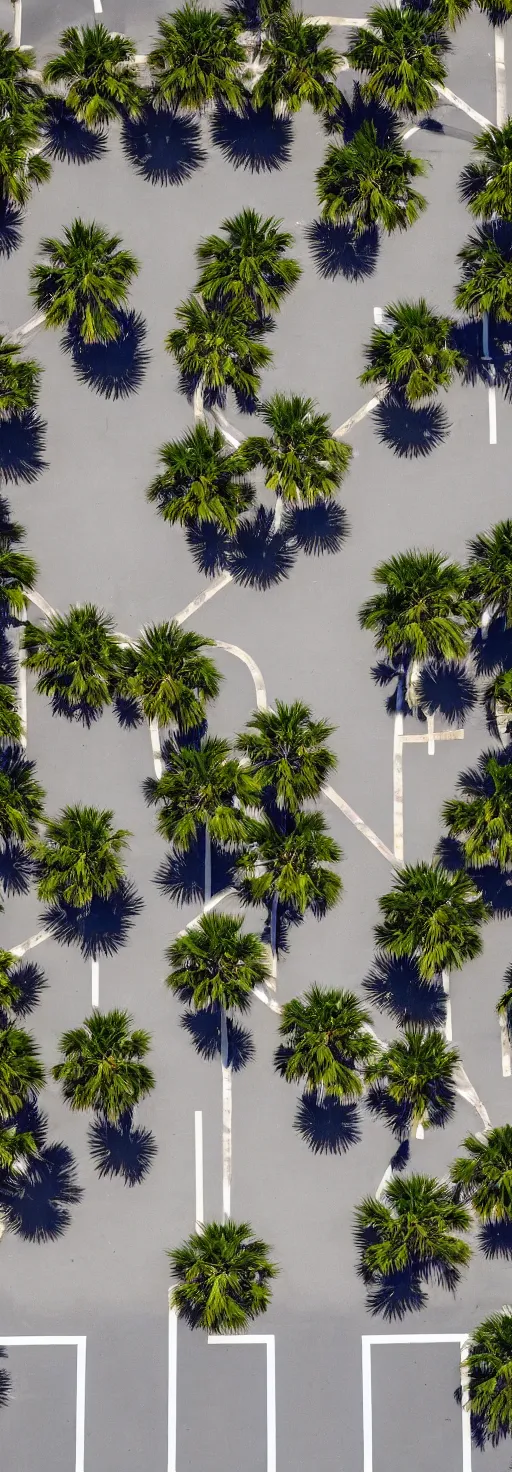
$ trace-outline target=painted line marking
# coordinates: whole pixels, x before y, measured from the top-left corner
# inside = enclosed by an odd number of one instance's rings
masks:
[[[445,1029],[445,1037],[447,1042],[452,1042],[453,1035],[452,1030],[452,1016],[450,994],[450,972],[446,969],[442,971],[442,981],[446,1002]]]
[[[435,732],[432,728],[432,737],[429,733],[411,734],[404,734],[402,739],[404,744],[416,744],[429,743],[431,740],[435,742],[444,741],[463,740],[465,734],[463,729],[458,729],[455,731],[447,731]],[[427,717],[427,720],[431,719]]]
[[[64,1347],[71,1346],[76,1348],[76,1408],[75,1431],[75,1472],[84,1472],[85,1416],[86,1374],[86,1336],[6,1336],[0,1334],[0,1345],[7,1347]]]
[[[448,88],[434,83],[434,87],[439,96],[443,97],[455,107],[465,113],[483,128],[488,128],[492,125],[490,120],[474,109],[456,94],[455,94]]]
[[[372,1403],[372,1367],[371,1354],[372,1346],[409,1345],[431,1345],[443,1343],[459,1344],[460,1353],[460,1367],[462,1394],[461,1424],[462,1438],[462,1472],[471,1472],[471,1431],[468,1404],[468,1390],[467,1373],[463,1367],[469,1343],[468,1333],[458,1334],[442,1334],[431,1334],[362,1335],[363,1440],[363,1462],[364,1472],[373,1472],[373,1426]]]
[[[489,441],[490,445],[496,445],[497,441],[497,421],[496,398],[496,389],[494,383],[489,385],[488,392],[489,424]]]
[[[428,744],[427,748],[429,756],[435,756],[435,744],[434,721],[434,714],[427,714],[427,740]]]
[[[485,1106],[478,1096],[474,1087],[471,1083],[463,1065],[459,1062],[454,1071],[454,1076],[456,1092],[468,1102],[476,1111],[481,1119],[484,1126],[484,1131],[488,1131],[491,1126],[491,1121],[489,1115]],[[451,1034],[448,1040],[451,1040]]]
[[[395,864],[396,857],[387,846],[331,786],[323,786],[322,792],[348,819],[356,828],[390,863]]]
[[[97,1010],[99,1007],[99,960],[93,957],[91,965],[91,998],[92,1008]]]
[[[93,0],[94,10],[94,14],[101,14],[103,11],[101,0]]]
[[[176,1311],[171,1305],[171,1290],[169,1290],[168,1329],[168,1445],[167,1472],[176,1472],[177,1424],[177,1339],[178,1320]]]
[[[201,1110],[196,1110],[195,1115],[195,1223],[196,1233],[204,1224],[204,1198],[203,1175],[203,1116]]]
[[[379,306],[374,306],[373,311],[373,316],[374,324],[379,327],[383,326],[384,318],[384,309]]]
[[[501,1013],[499,1019],[501,1045],[502,1077],[511,1077],[511,1058],[510,1043],[506,1019]]]
[[[226,571],[221,574],[212,585],[204,590],[178,613],[174,615],[173,621],[180,625],[190,618],[196,612],[207,602],[232,581],[232,575]]]
[[[266,1407],[267,1429],[267,1472],[276,1472],[276,1386],[275,1363],[275,1338],[273,1334],[265,1335],[250,1334],[242,1336],[230,1335],[208,1335],[208,1345],[219,1345],[225,1347],[231,1347],[239,1345],[251,1346],[264,1344],[266,1348]]]
[[[333,438],[342,438],[358,423],[376,408],[388,390],[388,385],[386,384],[370,399],[364,404],[351,416],[333,431]]]
[[[32,936],[27,940],[15,946],[9,948],[11,953],[17,957],[22,957],[28,951],[32,949],[51,937],[51,930],[42,930]]]
[[[506,87],[505,56],[505,39],[503,30],[497,29],[495,33],[495,69],[496,91],[496,121],[498,128],[502,128],[506,122],[507,114]]]
[[[404,824],[403,801],[403,716],[402,712],[396,712],[394,720],[393,753],[393,834],[394,858],[399,864],[404,862]]]

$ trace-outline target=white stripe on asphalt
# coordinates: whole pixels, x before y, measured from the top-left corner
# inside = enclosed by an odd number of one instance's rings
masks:
[[[510,1043],[507,1024],[505,1016],[499,1013],[499,1019],[501,1046],[502,1076],[507,1077],[511,1077],[511,1058]]]
[[[27,612],[25,607],[20,615],[20,621],[17,633],[17,697],[18,711],[22,727],[20,743],[25,750],[27,745],[27,673],[23,647],[23,626],[27,619]]]
[[[177,1335],[178,1323],[176,1310],[171,1306],[171,1290],[169,1291],[168,1330],[168,1439],[167,1472],[176,1472],[177,1426]]]
[[[444,98],[459,110],[461,110],[473,120],[480,124],[483,129],[488,128],[492,125],[489,119],[474,109],[456,94],[455,94],[448,88],[434,83],[434,87],[439,96]]]
[[[496,445],[497,441],[497,421],[496,398],[496,389],[494,384],[490,384],[488,391],[489,421],[489,441],[490,445]]]
[[[196,1109],[195,1114],[195,1225],[196,1233],[204,1224],[204,1196],[203,1173],[203,1118],[202,1111]]]
[[[91,998],[92,1008],[96,1010],[99,1008],[99,961],[95,956],[92,960],[91,969]]]
[[[505,56],[505,39],[503,30],[497,29],[495,33],[495,68],[496,90],[496,121],[498,128],[502,128],[506,122],[507,114],[506,87]]]
[[[266,1387],[267,1451],[267,1460],[266,1464],[267,1472],[276,1472],[276,1382],[275,1359],[275,1338],[274,1334],[262,1335],[255,1334],[233,1335],[214,1335],[208,1334],[208,1345],[217,1345],[226,1347],[262,1345],[266,1345]]]
[[[93,0],[94,8],[94,14],[102,14],[103,10],[101,0]]]
[[[401,864],[404,860],[404,831],[403,798],[403,712],[396,712],[394,720],[393,753],[393,833],[394,859]]]
[[[213,584],[204,590],[178,613],[174,616],[173,621],[180,625],[186,621],[206,603],[232,581],[232,576],[230,572],[225,571],[215,580]]]

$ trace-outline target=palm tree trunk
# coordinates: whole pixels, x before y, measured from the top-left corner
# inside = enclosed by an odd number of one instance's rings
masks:
[[[205,844],[204,867],[204,905],[208,903],[212,895],[212,864],[211,841],[208,826],[205,824]]]
[[[413,659],[409,668],[406,695],[407,703],[411,706],[415,707],[419,705],[418,692],[418,685],[421,674],[422,666],[421,661],[417,659]]]
[[[154,769],[157,780],[161,778],[163,770],[163,765],[158,721],[154,719],[149,721],[149,727],[152,750]]]
[[[480,623],[482,639],[483,641],[487,639],[489,626],[493,616],[492,609],[490,606],[485,608],[482,614]]]
[[[13,8],[13,29],[12,42],[14,47],[19,47],[21,43],[22,25],[22,0],[12,0]]]
[[[272,990],[276,991],[277,977],[277,963],[278,959],[277,950],[277,931],[278,909],[279,901],[277,892],[275,892],[272,899],[270,923],[271,961],[271,977],[268,983]]]
[[[95,953],[93,952],[91,968],[91,1000],[92,1008],[96,1011],[99,1007],[99,961]]]
[[[281,495],[277,493],[275,507],[271,530],[271,535],[275,535],[279,532],[281,525],[284,507],[283,504],[283,499]]]
[[[193,409],[195,422],[204,422],[205,417],[204,412],[204,387],[202,379],[200,379],[194,390],[193,399]]]
[[[221,1047],[222,1090],[222,1184],[223,1206],[223,1222],[229,1220],[231,1215],[232,1146],[232,1070],[229,1054],[229,1043],[227,1017],[223,1006],[220,1011]]]

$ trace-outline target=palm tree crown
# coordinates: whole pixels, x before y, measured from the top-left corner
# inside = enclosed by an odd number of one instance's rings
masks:
[[[53,1077],[63,1084],[64,1097],[74,1110],[99,1109],[110,1121],[116,1121],[151,1091],[155,1085],[154,1075],[143,1061],[151,1046],[150,1034],[141,1029],[130,1030],[133,1019],[127,1011],[114,1009],[107,1013],[95,1012],[85,1020],[81,1027],[64,1032],[60,1040],[60,1050],[64,1058],[52,1068]]]
[[[376,648],[385,650],[390,656],[401,655],[418,660],[430,658],[462,659],[467,651],[466,627],[476,622],[476,608],[467,595],[467,576],[464,570],[434,551],[423,552],[413,549],[402,554],[398,554],[375,568],[373,577],[381,591],[374,594],[363,605],[359,614],[360,626],[375,633]]]
[[[33,1038],[25,1030],[11,1027],[0,1030],[0,1118],[7,1119],[18,1113],[27,1099],[32,1097],[43,1087],[45,1080],[45,1072],[39,1057],[39,1050]]]
[[[433,1125],[446,1119],[447,1114],[452,1111],[455,1103],[454,1074],[460,1061],[457,1049],[448,1047],[442,1034],[434,1030],[425,1031],[421,1026],[410,1024],[404,1028],[403,1035],[391,1043],[367,1071],[368,1080],[381,1086],[381,1090],[399,1106],[405,1107],[412,1125]]]
[[[123,856],[130,833],[126,830],[117,830],[112,826],[113,812],[79,804],[66,806],[56,820],[47,820],[45,837],[33,844],[33,852],[39,868],[38,891],[41,900],[47,902],[59,901],[80,909],[90,906],[95,896],[106,898],[118,888],[125,875]]]
[[[471,1204],[479,1219],[485,1222],[494,1221],[512,1221],[512,1126],[507,1124],[491,1130],[483,1136],[470,1135],[462,1142],[467,1155],[458,1157],[451,1166],[450,1174],[458,1199]]]
[[[494,731],[498,730],[498,734],[503,736],[509,729],[512,712],[512,669],[499,671],[484,689],[482,700],[486,709],[488,721]]]
[[[12,615],[21,615],[27,607],[29,600],[28,593],[36,584],[38,573],[37,563],[29,554],[14,550],[12,544],[14,540],[21,540],[10,535],[0,536],[0,618],[4,620]]]
[[[193,844],[202,828],[206,827],[211,838],[220,844],[235,845],[243,841],[246,831],[245,806],[257,805],[259,796],[259,782],[231,753],[228,741],[218,737],[206,737],[199,748],[168,742],[165,750],[166,770],[159,779],[149,778],[144,785],[148,801],[159,806],[157,825],[159,833],[178,850],[187,850]]]
[[[18,980],[19,958],[13,953],[0,948],[0,1014],[4,1017],[10,1013],[15,1013],[17,1006],[23,995],[23,990]]]
[[[339,861],[342,857],[342,850],[327,832],[323,815],[317,812],[299,812],[285,834],[266,816],[260,820],[248,820],[248,848],[236,862],[243,884],[243,888],[252,901],[271,903],[275,895],[282,904],[291,904],[303,914],[310,905],[320,913],[333,906],[339,899],[342,888],[341,878],[328,865]]]
[[[170,331],[166,339],[166,349],[174,355],[180,370],[186,378],[200,380],[206,388],[215,390],[228,386],[246,395],[256,395],[260,384],[260,370],[270,363],[272,356],[271,350],[259,340],[263,329],[259,322],[248,320],[247,306],[236,301],[222,308],[216,305],[205,306],[195,297],[191,297],[176,308],[176,318],[184,325]]]
[[[475,1416],[489,1438],[496,1440],[512,1432],[512,1314],[507,1306],[497,1313],[489,1316],[472,1333],[462,1367],[467,1376],[469,1410]]]
[[[476,958],[482,951],[481,925],[488,916],[488,907],[464,870],[449,873],[439,866],[422,863],[405,867],[395,875],[395,888],[378,900],[383,919],[375,928],[376,942],[381,949],[393,956],[416,956],[419,973],[424,980],[430,980],[444,969],[460,969],[468,960]]]
[[[51,164],[41,150],[41,134],[44,104],[35,102],[27,103],[22,100],[16,100],[5,109],[0,119],[0,200],[5,204],[10,202],[17,207],[24,207],[29,201],[32,185],[39,185],[50,178]]]
[[[355,1237],[361,1253],[360,1271],[364,1281],[370,1283],[410,1269],[446,1269],[452,1282],[458,1277],[458,1270],[469,1262],[471,1249],[457,1234],[468,1231],[470,1224],[470,1215],[467,1209],[454,1201],[450,1188],[434,1178],[417,1174],[406,1177],[395,1176],[383,1191],[381,1199],[366,1197],[355,1212]]]
[[[266,486],[288,502],[312,504],[333,494],[338,488],[349,465],[352,453],[349,446],[336,439],[332,434],[328,415],[319,413],[313,400],[299,395],[285,395],[278,392],[260,408],[260,416],[271,431],[270,436],[252,436],[246,442],[246,452],[251,464],[261,464],[264,468]]]
[[[470,595],[479,601],[482,611],[488,610],[495,616],[502,616],[508,626],[512,625],[512,519],[507,519],[498,523],[488,532],[477,535],[469,544],[470,556],[468,569]]]
[[[390,126],[385,143],[381,141],[374,122],[366,119],[352,137],[342,146],[334,144],[329,147],[324,162],[316,173],[317,193],[323,218],[337,224],[349,219],[357,235],[373,226],[381,226],[385,231],[403,230],[413,225],[426,207],[426,198],[412,187],[411,181],[426,174],[427,165],[404,148],[400,139],[398,125]]]
[[[18,745],[21,741],[23,731],[22,722],[17,707],[15,692],[9,684],[0,683],[0,743],[5,744]]]
[[[241,514],[251,505],[254,498],[253,488],[243,476],[248,464],[243,445],[238,450],[228,451],[222,432],[216,428],[212,431],[200,421],[179,440],[166,443],[158,453],[162,468],[147,490],[147,499],[156,504],[162,517],[171,524],[179,523],[185,525],[212,523],[221,527],[230,535],[234,534]]]
[[[307,102],[316,113],[335,113],[339,100],[339,93],[335,80],[340,58],[334,49],[323,44],[330,31],[330,24],[311,23],[301,14],[296,14],[291,11],[281,14],[276,25],[263,41],[260,53],[264,69],[254,88],[252,96],[256,107],[285,108],[290,112],[297,112]]]
[[[120,656],[119,645],[114,635],[115,626],[113,618],[91,604],[71,607],[67,616],[53,614],[45,628],[27,623],[24,635],[25,662],[28,669],[37,674],[36,691],[51,697],[64,698],[68,707],[86,705],[97,712],[111,701],[113,685],[118,675]]]
[[[35,77],[29,74],[36,68],[36,59],[34,51],[14,46],[8,32],[0,31],[0,107],[9,109],[16,105],[29,104],[39,101],[42,97],[42,89]]]
[[[79,120],[94,128],[110,122],[120,116],[139,117],[143,107],[144,96],[138,82],[135,64],[136,46],[127,36],[112,33],[102,23],[68,28],[60,36],[61,54],[50,59],[44,67],[43,76],[46,83],[64,83],[67,87],[66,101],[69,108]]]
[[[456,784],[462,796],[448,800],[443,805],[442,816],[450,835],[462,841],[465,863],[469,868],[492,864],[507,870],[512,865],[512,765],[506,753],[499,751],[487,751],[480,756],[477,767],[461,774]]]
[[[117,338],[120,334],[119,311],[127,302],[130,283],[139,270],[139,262],[129,250],[119,249],[122,237],[110,234],[93,220],[90,224],[77,217],[64,231],[64,239],[48,238],[41,240],[40,250],[47,263],[39,263],[31,269],[31,293],[39,309],[45,312],[47,325],[54,328],[73,323],[84,342],[106,342]]]
[[[16,746],[8,746],[0,750],[0,837],[4,843],[14,839],[26,844],[32,839],[37,830],[38,824],[44,819],[44,808],[45,792],[35,776],[35,763],[26,759],[21,748]]]
[[[152,75],[154,101],[157,106],[198,110],[213,102],[221,102],[231,109],[240,109],[244,101],[245,50],[239,38],[243,26],[240,18],[236,19],[191,3],[169,16],[158,20],[160,38],[149,54],[148,60]]]
[[[270,1283],[279,1271],[269,1257],[269,1247],[265,1242],[254,1237],[250,1225],[229,1220],[222,1224],[214,1222],[207,1223],[178,1248],[168,1253],[171,1265],[171,1274],[176,1283],[171,1296],[172,1306],[193,1325],[204,1328],[211,1332],[238,1332],[268,1307],[271,1296]]]
[[[351,992],[345,990],[323,989],[315,984],[300,998],[295,998],[283,1005],[279,1031],[283,1042],[276,1054],[276,1067],[287,1080],[304,1084],[306,1091],[320,1091],[329,1097],[352,1098],[360,1096],[363,1090],[362,1070],[368,1066],[375,1057],[377,1046],[369,1030],[370,1016]]]
[[[498,321],[512,319],[512,231],[508,222],[492,220],[488,224],[478,227],[458,253],[457,259],[461,264],[461,277],[455,296],[455,303],[458,308],[480,319],[486,312]]]
[[[37,401],[42,370],[41,365],[32,359],[22,357],[20,345],[12,342],[4,335],[0,333],[0,417],[23,414],[33,409]]]
[[[454,324],[450,318],[438,314],[430,308],[423,297],[416,302],[399,302],[385,308],[389,326],[374,328],[369,344],[363,349],[368,366],[359,377],[362,384],[382,382],[405,391],[407,399],[411,402],[430,396],[440,387],[448,388],[456,371],[463,371],[464,361],[462,354],[449,343]]]
[[[460,191],[462,199],[472,214],[486,221],[496,219],[512,221],[512,119],[508,117],[502,129],[491,125],[475,138],[473,148],[477,157],[465,167],[460,178]]]
[[[247,728],[237,738],[237,749],[248,759],[251,769],[258,777],[261,785],[270,789],[278,805],[296,813],[304,802],[317,798],[330,772],[337,766],[336,756],[325,744],[336,728],[325,720],[314,720],[310,707],[298,700],[289,705],[278,700],[275,710],[257,710],[248,721]]]
[[[242,919],[214,911],[203,915],[197,925],[191,927],[176,939],[165,953],[172,969],[165,982],[175,994],[185,1001],[192,1001],[195,1010],[219,1006],[228,1011],[246,1011],[250,1003],[254,987],[266,983],[268,972],[265,947],[256,934],[242,932]]]
[[[225,220],[220,227],[225,236],[212,235],[201,241],[196,251],[196,258],[201,269],[196,288],[205,301],[227,302],[232,301],[258,308],[264,313],[279,309],[282,299],[295,285],[301,274],[300,264],[286,253],[294,243],[292,234],[279,228],[282,222],[272,217],[265,218],[252,208],[246,208],[236,216]]]
[[[351,67],[365,73],[365,89],[368,96],[386,102],[395,112],[405,112],[414,116],[423,111],[429,111],[438,104],[437,87],[446,81],[446,68],[443,55],[452,47],[447,35],[442,28],[438,11],[417,10],[407,4],[398,10],[392,5],[382,5],[369,10],[366,29],[359,28],[350,34],[346,56]]]
[[[0,1121],[0,1174],[15,1172],[20,1163],[29,1160],[38,1150],[37,1144],[33,1134],[29,1131],[20,1131],[15,1124],[6,1124]]]
[[[125,652],[125,664],[121,682],[124,693],[138,701],[145,717],[164,726],[174,724],[184,731],[203,725],[206,713],[206,702],[216,698],[220,687],[221,676],[213,660],[202,651],[216,642],[190,631],[184,632],[174,621],[147,627],[135,647]]]

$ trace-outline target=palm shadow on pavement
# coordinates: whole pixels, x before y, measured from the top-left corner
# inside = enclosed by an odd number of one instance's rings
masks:
[[[11,1378],[9,1373],[4,1364],[0,1364],[0,1409],[5,1408],[9,1402],[11,1390]],[[6,1348],[0,1345],[0,1361],[6,1361],[8,1358],[8,1353]]]
[[[364,989],[374,1005],[387,1012],[402,1026],[408,1023],[419,1023],[428,1027],[443,1027],[446,1016],[446,997],[441,983],[436,981],[425,981],[420,977],[416,961],[413,957],[396,958],[377,954],[371,971],[363,982]]]
[[[380,246],[379,233],[376,226],[371,226],[358,234],[350,223],[337,223],[317,219],[306,226],[305,235],[316,268],[320,276],[327,279],[334,279],[341,274],[346,280],[355,282],[367,279],[376,269]]]
[[[199,1056],[207,1060],[212,1060],[221,1056],[221,1033],[220,1012],[218,1008],[214,1007],[195,1011],[189,1010],[181,1015],[180,1023],[193,1042]],[[238,1072],[253,1059],[255,1052],[252,1036],[248,1030],[227,1017],[228,1055],[229,1063],[234,1073]]]
[[[91,1124],[88,1131],[88,1141],[91,1154],[100,1177],[122,1177],[126,1185],[133,1186],[142,1182],[148,1174],[157,1151],[157,1147],[152,1131],[134,1124],[132,1111],[127,1111],[117,1122],[108,1121],[104,1116],[98,1115]]]
[[[437,662],[430,661],[423,668],[418,687],[419,702],[423,711],[432,714],[440,714],[449,723],[464,722],[466,715],[474,709],[478,698],[476,686],[466,666],[455,661]]]
[[[51,159],[80,165],[95,161],[101,158],[107,150],[107,135],[105,131],[90,130],[85,123],[79,121],[67,105],[63,98],[51,97],[46,100],[46,117],[44,131],[46,139],[45,154]]]
[[[488,1260],[499,1258],[512,1259],[512,1222],[507,1220],[501,1221],[489,1221],[482,1225],[478,1233],[478,1246]]]
[[[288,540],[307,555],[320,556],[326,553],[338,553],[350,531],[346,510],[333,499],[319,501],[312,506],[294,507],[286,513],[283,523],[283,531]]]
[[[203,904],[205,899],[204,879],[205,861],[204,837],[201,833],[194,844],[185,853],[171,850],[161,864],[155,876],[155,882],[162,893],[181,905],[194,901]],[[212,841],[211,848],[211,883],[213,896],[230,887],[233,882],[235,855],[220,848]]]
[[[17,842],[7,841],[0,845],[0,887],[5,894],[24,894],[28,893],[34,870],[33,862],[23,845]]]
[[[62,1142],[47,1143],[48,1120],[32,1102],[17,1117],[20,1128],[33,1131],[37,1142],[39,1153],[28,1161],[25,1172],[0,1174],[0,1209],[8,1227],[25,1241],[44,1242],[58,1239],[69,1226],[71,1221],[70,1206],[78,1203],[83,1193],[77,1183],[74,1157],[68,1147]]]
[[[262,591],[287,577],[293,565],[295,553],[283,529],[273,533],[273,513],[260,504],[253,516],[242,519],[231,542],[226,564],[235,581],[243,586],[254,587]]]
[[[67,697],[66,690],[66,683],[69,687],[69,678],[63,675],[59,680],[59,689],[51,696],[51,705],[52,715],[60,716],[66,719],[71,723],[78,723],[83,725],[86,729],[90,729],[95,722],[100,719],[103,712],[103,708],[94,707],[84,701],[71,703]]]
[[[360,1117],[356,1103],[325,1097],[321,1100],[316,1091],[304,1092],[298,1102],[293,1127],[314,1153],[344,1154],[352,1146],[360,1141],[362,1134]],[[278,1053],[287,1051],[278,1049]]]
[[[133,310],[126,312],[120,311],[116,313],[120,329],[119,337],[108,343],[84,343],[75,324],[70,324],[61,342],[62,349],[71,355],[78,379],[108,399],[126,398],[140,389],[151,354],[144,346],[147,333],[145,321],[141,314]]]
[[[22,482],[31,484],[48,466],[44,458],[46,440],[46,422],[32,410],[24,413],[0,419],[0,481],[15,483]]]
[[[290,161],[293,138],[293,127],[290,118],[276,116],[269,107],[255,109],[248,100],[241,114],[233,112],[221,105],[217,106],[210,123],[211,140],[221,151],[226,159],[236,168],[242,167],[254,173],[265,173],[281,168]]]
[[[151,184],[170,185],[181,185],[199,168],[206,162],[207,154],[201,143],[201,134],[199,124],[195,118],[178,114],[166,109],[156,109],[149,102],[138,120],[125,118],[122,127],[122,144],[125,155],[138,174]]]
[[[218,526],[211,523],[203,522],[189,526],[186,530],[186,541],[194,561],[200,572],[207,576],[216,576],[227,568],[230,539],[228,533]]]
[[[404,393],[396,390],[387,393],[372,413],[377,435],[380,441],[392,449],[398,457],[411,459],[426,456],[439,446],[446,437],[450,428],[450,424],[446,412],[440,403],[435,401],[416,406],[409,404]]]
[[[477,674],[485,676],[494,675],[497,671],[512,669],[512,627],[506,627],[505,617],[496,617],[490,622],[485,639],[482,635],[482,630],[477,630],[472,643],[472,656]]]
[[[16,965],[11,974],[16,984],[20,989],[20,995],[17,1001],[11,1006],[10,1011],[16,1019],[24,1018],[38,1005],[42,992],[46,989],[48,984],[44,972],[32,961],[21,959]],[[8,1024],[8,1015],[0,1009],[0,1027],[5,1028]]]
[[[107,956],[115,954],[119,948],[127,943],[130,931],[143,906],[143,901],[129,881],[124,880],[108,898],[95,896],[89,908],[85,910],[60,902],[48,907],[40,917],[41,927],[49,929],[56,940],[65,945],[77,944],[86,959],[101,955]]]
[[[22,210],[7,200],[1,200],[0,205],[0,256],[7,258],[21,245],[22,233],[21,227],[23,216]]]
[[[336,111],[323,119],[324,130],[329,136],[341,134],[340,143],[349,143],[365,122],[370,122],[374,125],[380,146],[388,145],[392,137],[396,135],[397,123],[396,115],[386,104],[366,96],[360,82],[353,82],[352,97],[348,98],[340,89],[340,100]]]
[[[370,1086],[366,1095],[366,1103],[370,1113],[384,1120],[397,1140],[402,1144],[409,1139],[413,1123],[413,1114],[412,1107],[404,1103],[399,1105],[392,1097],[383,1084],[377,1083]],[[430,1120],[432,1128],[444,1128],[452,1116],[455,1109],[457,1098],[455,1088],[448,1083],[441,1089],[438,1085],[431,1088],[428,1092],[430,1096]]]

